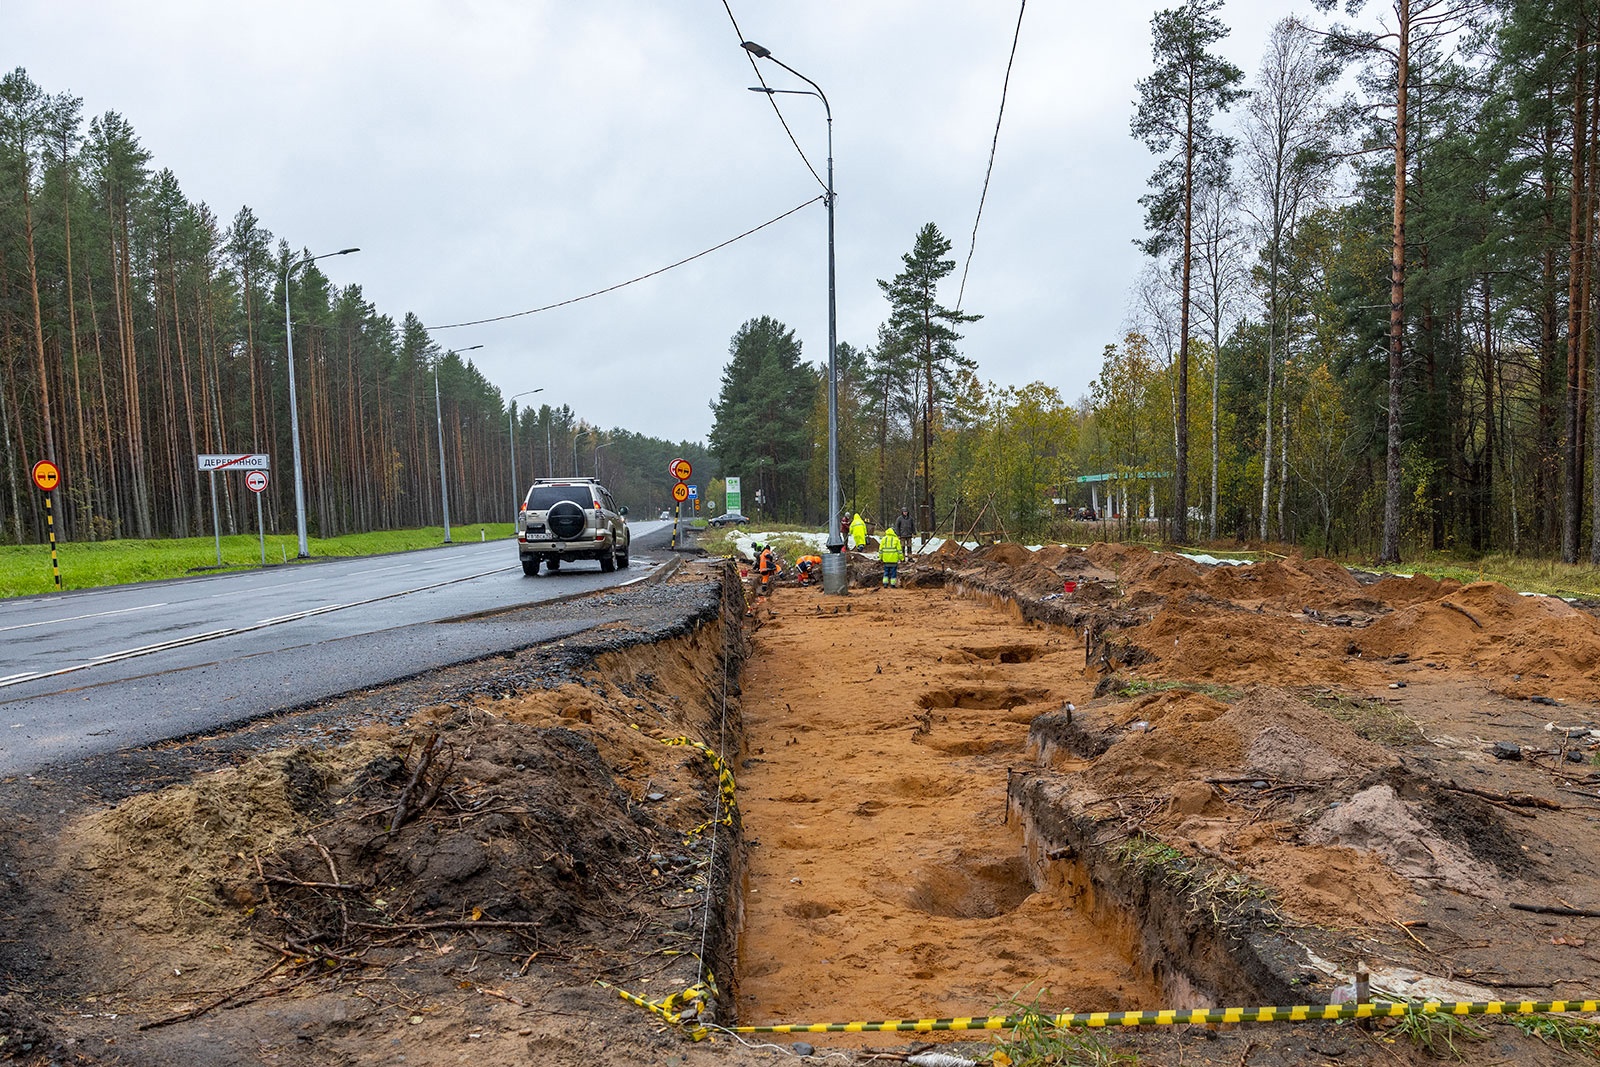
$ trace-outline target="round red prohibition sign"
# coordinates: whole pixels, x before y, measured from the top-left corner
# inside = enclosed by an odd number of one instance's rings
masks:
[[[60,482],[60,471],[56,464],[48,460],[40,460],[35,463],[31,470],[31,476],[34,486],[40,491],[46,493],[54,492]]]
[[[253,469],[246,474],[246,487],[252,491],[259,494],[265,490],[268,484],[268,476],[266,472]]]
[[[669,466],[669,471],[673,477],[680,481],[686,481],[692,474],[692,466],[686,459],[678,458],[673,460]]]

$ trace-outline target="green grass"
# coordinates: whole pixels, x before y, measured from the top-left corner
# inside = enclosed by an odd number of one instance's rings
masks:
[[[1137,1057],[1130,1053],[1114,1051],[1103,1042],[1083,1031],[1055,1026],[1050,1016],[1039,1011],[1036,1001],[1028,1002],[1016,998],[996,1009],[996,1013],[1018,1017],[1018,1025],[1010,1032],[1010,1036],[996,1044],[990,1054],[989,1063],[1001,1067],[1111,1067],[1119,1064],[1132,1065],[1137,1063]]]
[[[1414,719],[1382,701],[1334,694],[1312,697],[1311,704],[1348,725],[1360,737],[1386,746],[1403,748],[1422,743],[1426,739]]]
[[[1512,1021],[1513,1025],[1524,1034],[1536,1037],[1565,1051],[1580,1051],[1600,1060],[1600,1026],[1560,1016],[1547,1015],[1517,1016]]]
[[[217,571],[217,546],[212,536],[180,539],[124,540],[59,544],[57,552],[64,589],[81,589],[185,576],[198,571]],[[443,540],[443,527],[355,534],[331,538],[311,538],[307,544],[312,558],[364,556],[440,546]],[[0,546],[0,597],[11,597],[55,591],[47,545]],[[223,570],[247,570],[261,567],[261,544],[255,535],[238,535],[221,538]],[[514,537],[514,529],[510,523],[452,524],[452,541],[459,543]],[[292,535],[268,535],[265,548],[268,566],[295,561],[298,540]]]
[[[1124,698],[1130,698],[1147,694],[1177,690],[1192,691],[1223,703],[1236,703],[1243,697],[1242,691],[1234,687],[1197,682],[1132,678],[1122,680],[1120,684],[1109,690],[1115,695]]]
[[[1449,1057],[1459,1062],[1465,1062],[1468,1045],[1485,1040],[1488,1035],[1481,1027],[1465,1018],[1445,1013],[1408,1011],[1393,1025],[1394,1032],[1409,1039],[1414,1046],[1425,1050],[1439,1058]]]
[[[1442,555],[1403,563],[1397,566],[1373,568],[1358,561],[1343,561],[1349,566],[1369,569],[1379,573],[1423,574],[1436,579],[1454,579],[1464,584],[1479,581],[1497,581],[1519,591],[1538,593],[1581,599],[1600,599],[1600,569],[1587,564],[1565,564],[1556,561],[1497,553],[1472,561]]]

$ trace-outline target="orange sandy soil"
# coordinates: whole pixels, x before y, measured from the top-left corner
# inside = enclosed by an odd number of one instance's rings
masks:
[[[1154,1001],[1156,990],[1125,961],[1107,954],[1096,931],[1051,892],[1034,892],[1023,853],[1020,825],[1007,811],[1007,768],[1022,765],[1029,724],[1037,714],[1088,696],[1083,650],[1069,632],[1041,632],[992,607],[948,592],[899,589],[852,595],[843,613],[813,590],[784,590],[763,614],[743,686],[748,755],[740,776],[741,805],[750,852],[739,1009],[743,1021],[819,1021],[991,1014],[1015,997],[1039,998],[1041,1010],[1087,1010]]]

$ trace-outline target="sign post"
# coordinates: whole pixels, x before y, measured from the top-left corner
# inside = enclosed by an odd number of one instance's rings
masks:
[[[689,499],[694,489],[687,485],[687,479],[692,476],[692,465],[682,457],[673,459],[669,465],[669,474],[676,480],[673,489],[673,498],[676,503],[673,535],[671,541],[671,547],[676,550],[682,538],[683,503]]]
[[[264,543],[264,525],[262,511],[262,495],[268,484],[268,474],[264,471],[249,471],[246,476],[246,486],[255,496],[258,519],[258,536],[260,543],[261,561],[264,566],[266,561]]]
[[[57,545],[53,517],[53,493],[60,483],[60,471],[56,464],[49,460],[39,460],[32,466],[31,478],[34,485],[44,496],[50,554],[54,585],[57,590],[63,589],[57,552]]]
[[[265,472],[270,470],[270,454],[199,454],[197,458],[197,469],[210,475],[213,510],[214,537],[216,549],[216,565],[220,568],[223,564],[220,543],[220,514],[217,500],[215,476],[218,470],[240,470],[261,474],[260,489],[252,483],[251,477],[247,477],[247,485],[257,494],[258,516],[258,529],[261,525],[260,493],[266,486]],[[263,564],[265,560],[263,530],[261,534]]]

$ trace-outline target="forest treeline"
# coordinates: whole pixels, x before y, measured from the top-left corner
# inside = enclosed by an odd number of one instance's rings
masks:
[[[939,301],[954,268],[947,241],[931,223],[916,239],[900,276],[880,280],[888,310],[872,345],[839,345],[841,470],[847,506],[884,521],[903,504],[928,506],[938,530],[991,530],[1027,540],[1046,536],[1095,499],[1141,521],[1153,502],[1168,537],[1277,540],[1390,560],[1434,550],[1504,551],[1600,561],[1600,424],[1593,401],[1600,207],[1600,4],[1593,0],[1399,0],[1310,3],[1272,29],[1254,72],[1233,67],[1216,53],[1228,32],[1222,0],[1190,0],[1151,19],[1152,74],[1137,85],[1129,131],[1153,152],[1142,238],[1148,268],[1133,287],[1125,336],[1107,338],[1101,369],[1084,396],[1066,399],[1055,385],[996,386],[959,350],[968,317]],[[734,337],[711,443],[732,466],[763,457],[781,508],[819,522],[825,509],[822,375],[797,371],[798,343],[782,324],[754,318]],[[763,366],[788,418],[750,418],[744,375]]]
[[[0,541],[37,542],[45,536],[44,498],[28,481],[32,463],[50,458],[63,472],[55,498],[56,533],[67,540],[190,536],[211,532],[210,477],[197,471],[201,453],[269,453],[273,459],[264,520],[271,531],[295,530],[284,297],[288,283],[309,531],[314,536],[441,524],[440,424],[452,522],[510,522],[514,517],[512,438],[518,479],[600,471],[619,500],[639,509],[665,505],[669,459],[682,454],[706,470],[705,448],[592,425],[568,406],[512,406],[471,362],[437,344],[414,314],[396,321],[366,301],[358,284],[335,288],[306,253],[273,236],[247,206],[224,223],[208,205],[188,199],[170,169],[156,169],[128,120],[112,111],[85,121],[80,100],[66,92],[48,93],[19,68],[0,80],[0,504]],[[217,478],[224,531],[253,531],[256,509],[240,474]],[[443,415],[436,418],[435,373]]]

